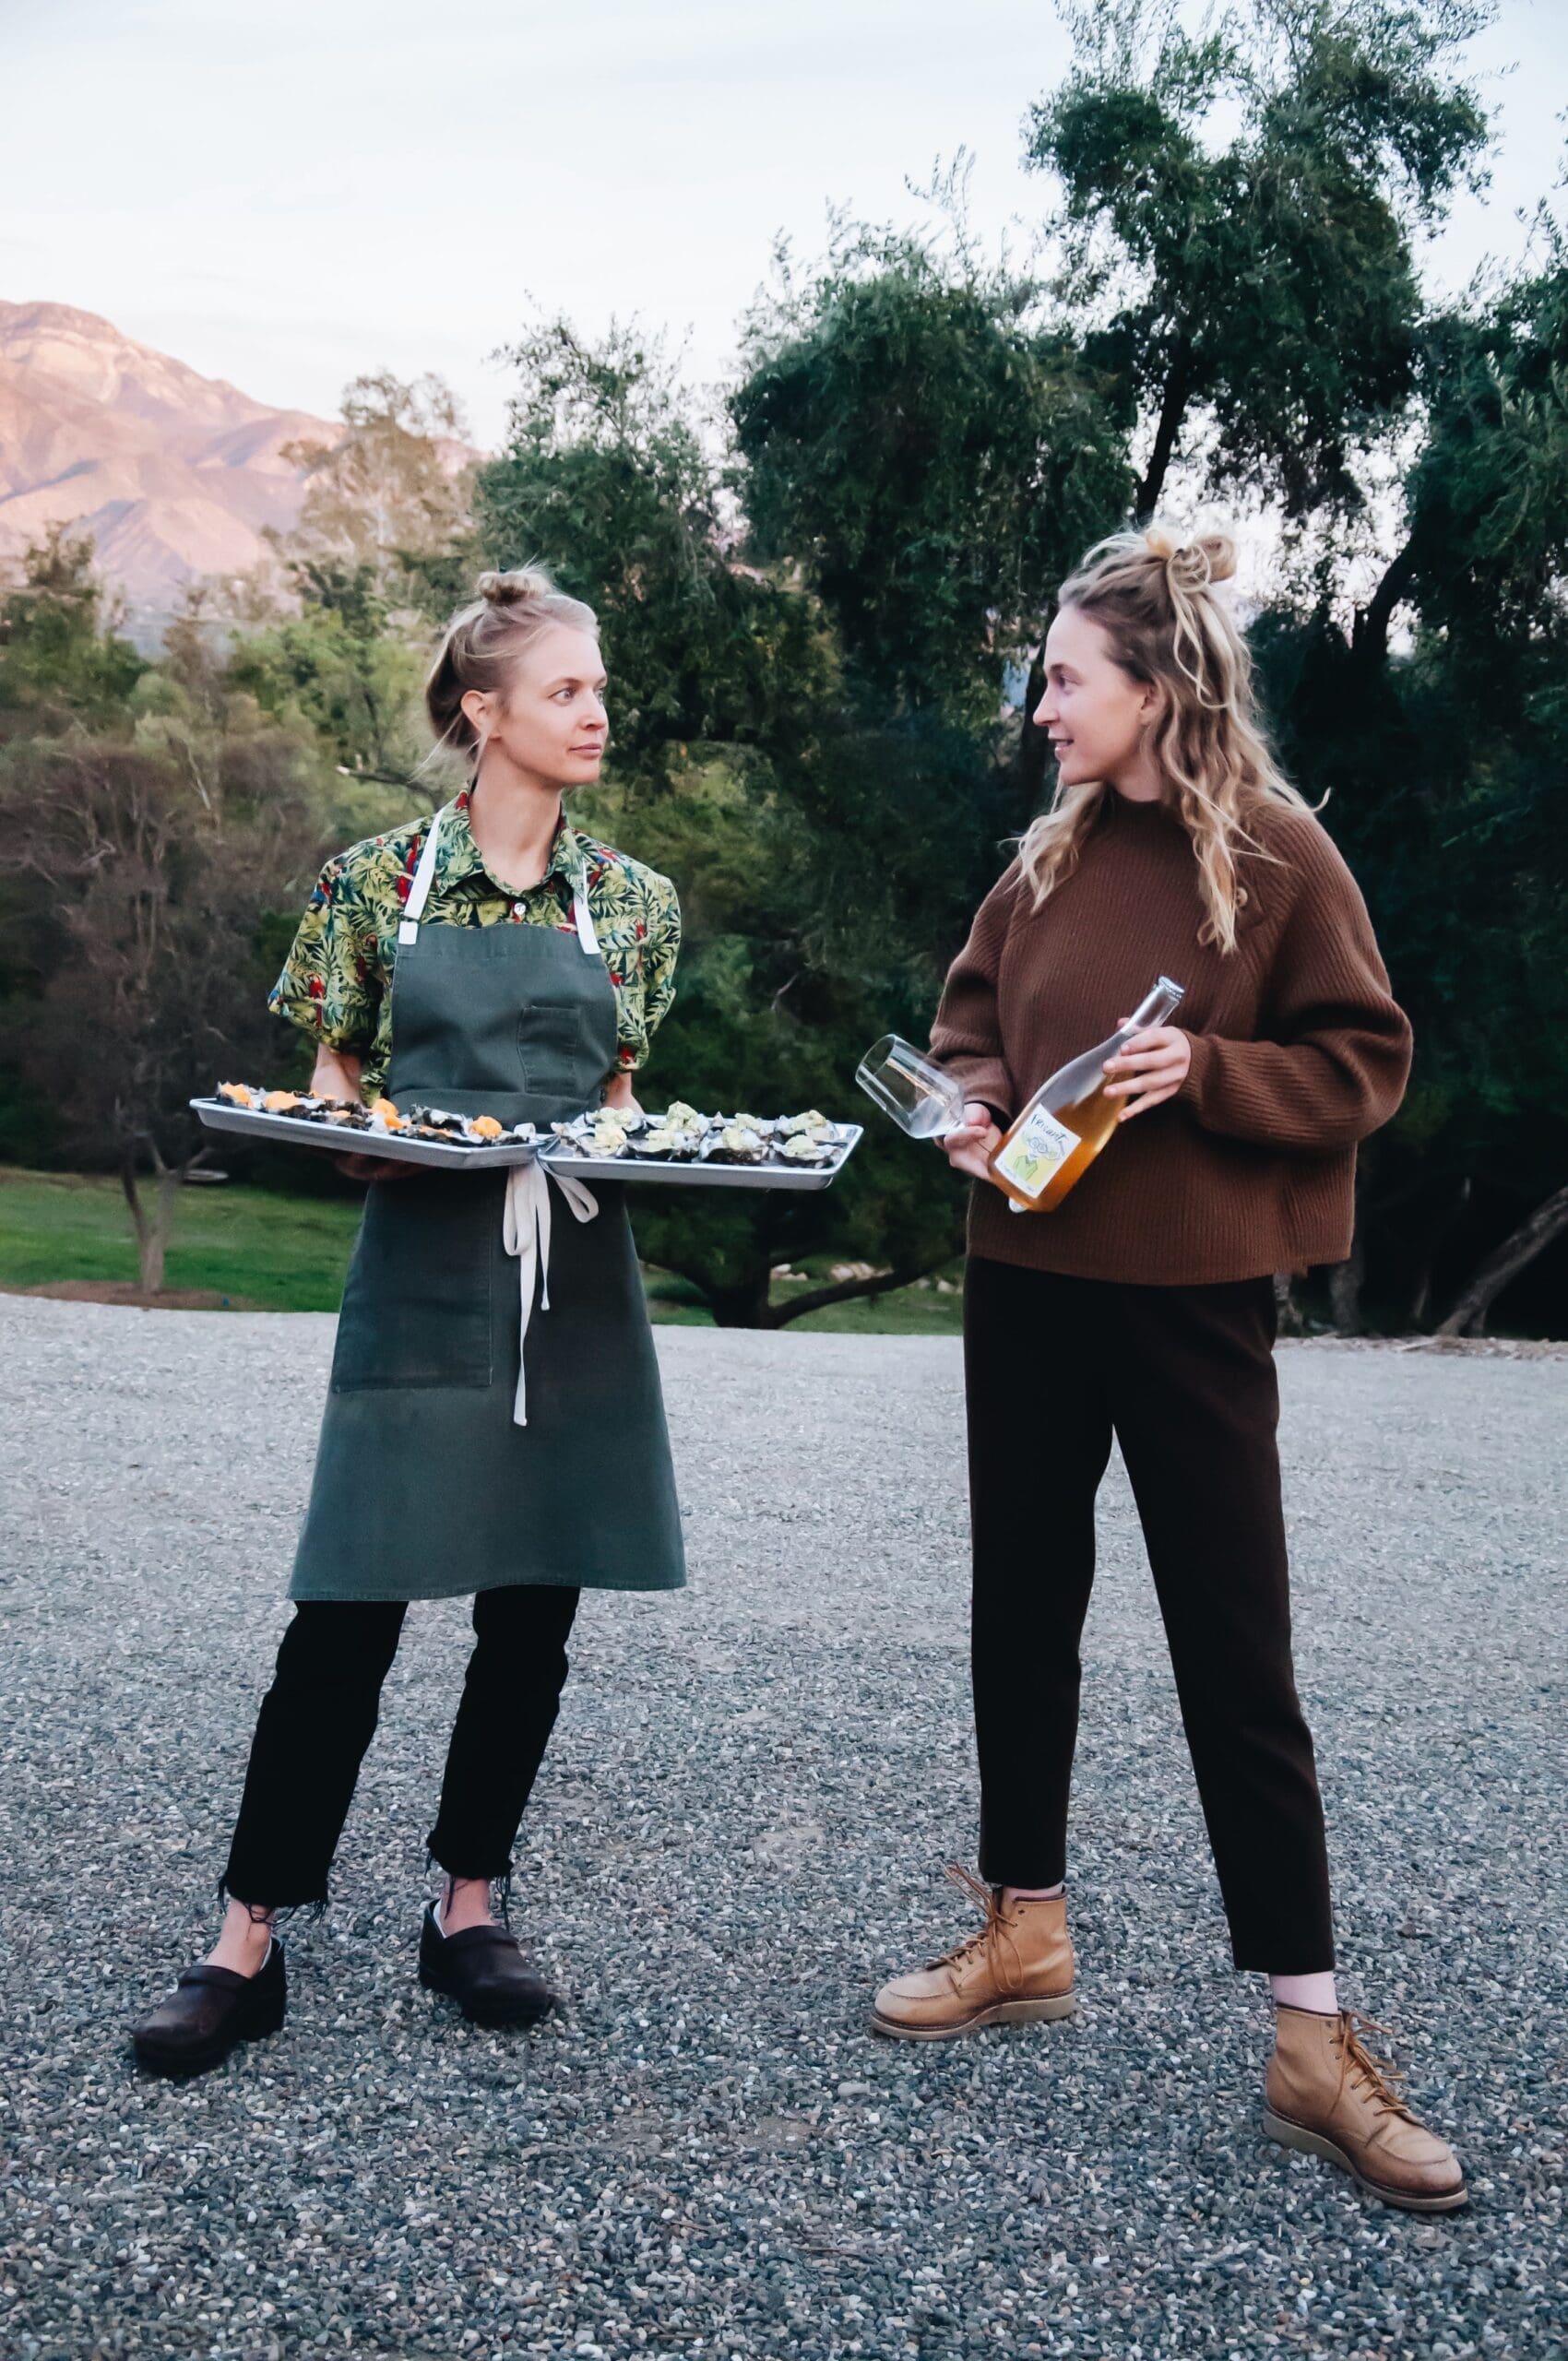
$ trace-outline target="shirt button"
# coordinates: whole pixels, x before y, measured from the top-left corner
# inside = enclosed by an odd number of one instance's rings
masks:
[[[525,905],[520,899],[512,904],[512,914],[515,919],[521,919],[525,914]]]

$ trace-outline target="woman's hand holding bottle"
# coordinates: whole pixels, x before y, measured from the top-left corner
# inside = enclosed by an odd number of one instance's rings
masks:
[[[1179,1028],[1166,1026],[1149,1028],[1134,1035],[1103,1067],[1108,1078],[1105,1097],[1125,1099],[1119,1120],[1123,1121],[1175,1097],[1191,1066],[1191,1035]]]
[[[990,1179],[988,1161],[1002,1137],[988,1108],[980,1102],[965,1102],[963,1125],[948,1133],[940,1141],[953,1169],[981,1180]]]

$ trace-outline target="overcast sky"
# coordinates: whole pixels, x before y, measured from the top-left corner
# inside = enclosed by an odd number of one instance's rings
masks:
[[[709,381],[728,369],[737,318],[764,278],[776,232],[814,252],[830,201],[873,219],[913,217],[905,184],[964,147],[973,156],[972,219],[988,236],[1039,219],[1045,184],[1018,169],[1022,115],[1063,70],[1064,45],[1048,0],[274,0],[249,9],[225,0],[0,0],[0,77],[6,125],[0,153],[0,296],[75,303],[265,400],[331,415],[345,381],[362,370],[440,371],[460,393],[481,442],[499,437],[506,381],[487,357],[536,310],[566,312],[588,330],[634,314],[687,341],[690,374]],[[1559,179],[1568,91],[1568,0],[1503,0],[1499,25],[1474,51],[1505,141],[1488,202],[1462,201],[1431,264],[1440,283],[1461,284],[1483,257],[1519,251],[1515,212]]]

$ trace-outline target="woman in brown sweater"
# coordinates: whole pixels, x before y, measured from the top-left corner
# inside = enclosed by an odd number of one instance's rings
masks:
[[[1277,2138],[1336,2162],[1389,2203],[1443,2212],[1466,2201],[1455,2156],[1400,2103],[1336,1995],[1326,1849],[1312,1745],[1295,1690],[1277,1453],[1273,1273],[1342,1260],[1350,1252],[1356,1145],[1395,1113],[1408,1077],[1411,1044],[1354,880],[1304,801],[1276,770],[1254,712],[1246,647],[1213,587],[1234,570],[1230,543],[1215,536],[1185,546],[1154,531],[1103,542],[1062,590],[1036,723],[1049,730],[1059,770],[1056,796],[983,906],[946,982],[932,1050],[966,1090],[966,1125],[944,1143],[954,1167],[975,1176],[964,1300],[973,1546],[972,1662],[981,1795],[980,1881],[957,1872],[985,1906],[985,1925],[932,1967],[894,1979],[876,1995],[873,2023],[885,2034],[931,2040],[1072,2011],[1074,1972],[1064,1888],[1067,1802],[1078,1711],[1079,1641],[1093,1577],[1095,1497],[1115,1436],[1123,1451],[1146,1540],[1238,1967],[1269,1975],[1277,2010],[1264,2125]],[[1161,973],[1186,986],[1180,1022],[1138,1033],[1107,1066],[1123,1114],[1109,1148],[1051,1212],[1018,1214],[987,1172],[1002,1132],[1048,1074],[1123,1022]]]

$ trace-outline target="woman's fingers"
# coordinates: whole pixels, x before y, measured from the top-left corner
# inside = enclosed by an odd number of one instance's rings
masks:
[[[1107,1081],[1106,1097],[1134,1100],[1139,1109],[1171,1097],[1184,1077],[1191,1063],[1191,1037],[1178,1028],[1161,1026],[1135,1035],[1116,1056],[1105,1062],[1105,1074],[1122,1078]]]
[[[1180,1087],[1180,1078],[1178,1077],[1156,1088],[1148,1089],[1121,1109],[1119,1121],[1123,1121],[1173,1097]]]
[[[971,1122],[945,1135],[941,1143],[953,1169],[979,1179],[988,1179],[988,1159],[1002,1137],[999,1129],[987,1116],[984,1122]]]

